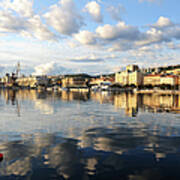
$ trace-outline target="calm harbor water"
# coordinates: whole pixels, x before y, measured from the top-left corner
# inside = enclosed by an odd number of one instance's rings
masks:
[[[136,180],[167,179],[180,179],[180,95],[164,95],[152,94],[140,95],[127,93],[113,94],[109,94],[106,92],[99,93],[45,92],[38,92],[34,90],[21,90],[17,91],[7,90],[0,90],[0,153],[3,153],[4,157],[0,164],[0,179],[48,179],[73,179],[77,180],[84,179],[108,179]]]

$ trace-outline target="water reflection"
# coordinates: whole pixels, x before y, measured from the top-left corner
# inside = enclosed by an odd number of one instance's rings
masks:
[[[38,92],[34,90],[21,90],[17,91],[5,90],[0,90],[0,120],[1,124],[0,129],[0,153],[4,153],[4,159],[0,163],[0,179],[86,179],[122,179],[126,180],[147,179],[180,179],[179,169],[180,167],[180,125],[179,121],[180,99],[179,95],[141,95],[126,93],[115,94],[101,93],[87,93],[65,92],[53,93]]]
[[[138,94],[126,93],[121,93],[123,94],[115,95],[114,98],[114,104],[116,108],[121,108],[125,110],[126,115],[134,117],[137,115],[138,111],[138,107],[140,107],[141,106],[143,102],[142,101],[142,97],[137,95]]]
[[[21,136],[19,141],[7,142],[0,145],[0,149],[4,154],[5,158],[0,164],[0,177],[6,179],[86,179],[160,179],[158,178],[167,179],[179,179],[180,157],[180,137],[174,137],[168,138],[161,136],[155,136],[148,132],[139,129],[116,127],[118,128],[101,128],[87,129],[79,139],[70,139],[61,137],[57,134],[35,134],[24,138]]]
[[[64,91],[57,93],[38,92],[34,90],[20,90],[16,91],[10,90],[0,90],[0,96],[6,100],[6,104],[10,103],[17,106],[17,113],[20,117],[20,106],[19,101],[30,101],[34,102],[34,108],[39,110],[43,114],[51,114],[55,113],[55,104],[48,102],[53,102],[61,100],[62,101],[70,102],[74,101],[79,102],[84,101],[84,102],[92,100],[101,104],[113,104],[116,109],[123,109],[126,115],[132,117],[136,117],[139,111],[144,111],[157,113],[158,112],[167,112],[180,113],[180,95],[170,94],[165,95],[157,94],[145,94],[143,95],[139,94],[129,93],[109,94],[108,92],[96,93],[88,93],[68,92]]]
[[[160,95],[154,94],[152,95],[144,95],[143,98],[143,108],[149,110],[147,111],[156,112],[164,112],[162,111],[169,112],[180,113],[180,95]]]

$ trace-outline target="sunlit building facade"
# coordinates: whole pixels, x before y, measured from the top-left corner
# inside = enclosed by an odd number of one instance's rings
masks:
[[[160,83],[161,75],[153,75],[152,74],[144,76],[143,85],[148,86],[149,85],[153,86],[160,85]]]
[[[126,71],[121,72],[117,72],[115,75],[115,82],[123,86],[129,85],[133,85],[138,86],[142,85],[143,81],[143,75],[139,70],[138,66],[132,65],[130,65],[126,67]]]
[[[31,76],[29,77],[20,77],[16,79],[16,81],[18,85],[18,86],[23,87],[29,87],[34,88],[38,86],[39,85],[49,86],[48,85],[48,78],[45,76]]]
[[[79,77],[65,77],[67,78],[63,78],[62,81],[62,87],[66,88],[73,87],[87,87],[88,78],[87,80],[87,78]]]

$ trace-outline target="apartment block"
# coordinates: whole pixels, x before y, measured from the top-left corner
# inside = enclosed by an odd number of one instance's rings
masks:
[[[138,66],[132,65],[128,65],[130,66],[127,66],[125,71],[116,73],[115,76],[115,82],[120,84],[124,86],[127,85],[133,85],[138,86],[142,85],[143,81],[143,75],[139,70]]]

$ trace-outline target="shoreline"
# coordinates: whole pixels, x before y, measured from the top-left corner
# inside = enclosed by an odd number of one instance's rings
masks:
[[[180,95],[180,90],[152,90],[149,89],[145,90],[135,90],[132,92],[139,94],[176,94]]]
[[[21,90],[30,90],[45,91],[49,92],[53,91],[58,92],[64,91],[77,92],[105,92],[103,91],[110,92],[129,92],[139,94],[175,94],[180,95],[180,90],[167,90],[149,89],[145,89],[147,90],[141,89],[137,90],[136,88],[112,88],[100,90],[94,90],[90,88],[86,87],[82,87],[64,88],[59,87],[57,88],[33,88],[11,87],[0,87],[1,90],[12,90],[16,91]]]

